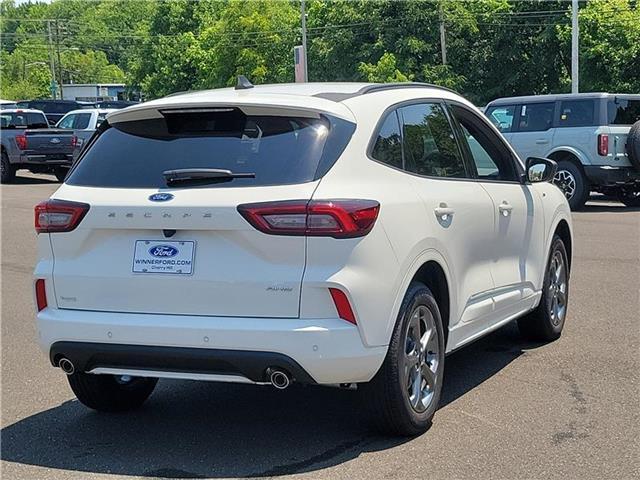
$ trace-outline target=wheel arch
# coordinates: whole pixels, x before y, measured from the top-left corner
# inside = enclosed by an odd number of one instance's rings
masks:
[[[571,272],[572,256],[573,251],[572,236],[571,230],[569,224],[565,219],[560,219],[555,228],[553,235],[558,235],[562,240],[565,246],[567,252],[568,262],[568,271]]]
[[[562,161],[569,161],[577,166],[582,172],[584,175],[584,171],[583,164],[590,164],[586,156],[579,151],[573,148],[569,147],[561,147],[563,148],[556,149],[548,154],[547,158],[551,159],[557,162]]]
[[[426,285],[433,294],[440,310],[445,338],[445,349],[448,340],[451,310],[451,302],[449,284],[445,271],[438,261],[432,259],[423,263],[414,274],[409,283],[409,285],[414,282],[420,282]]]

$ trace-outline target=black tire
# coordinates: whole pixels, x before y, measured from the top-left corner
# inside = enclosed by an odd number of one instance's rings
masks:
[[[627,141],[626,148],[629,160],[636,170],[640,172],[640,121],[637,121],[632,125],[627,137]]]
[[[518,326],[521,333],[524,337],[530,340],[548,342],[558,339],[561,335],[564,326],[568,304],[569,296],[569,281],[570,275],[568,258],[565,246],[562,240],[558,235],[554,235],[545,272],[542,296],[540,303],[534,311],[518,320]],[[559,255],[562,259],[565,278],[565,286],[563,296],[564,314],[553,316],[552,311],[554,292],[560,291],[562,294],[562,288],[558,289],[552,288],[552,277],[555,277],[554,272],[553,263],[555,255]]]
[[[61,167],[55,169],[54,174],[59,182],[63,183],[69,171],[69,169],[67,168]]]
[[[158,380],[154,378],[144,378],[136,377],[127,382],[118,381],[120,377],[111,375],[76,373],[67,377],[72,390],[80,402],[91,409],[103,412],[123,412],[135,409],[141,406],[153,392]]]
[[[635,192],[620,192],[617,199],[628,207],[640,207],[640,191]]]
[[[11,165],[7,154],[4,150],[1,153],[1,175],[0,180],[2,184],[11,183],[15,178],[16,170],[15,166]]]
[[[428,430],[438,406],[442,389],[445,344],[441,316],[436,300],[430,290],[422,283],[415,282],[410,285],[401,306],[386,357],[380,369],[371,381],[360,385],[359,389],[372,421],[378,430],[386,434],[401,436],[415,436]],[[431,355],[431,363],[427,362],[427,368],[434,369],[434,388],[428,389],[421,376],[419,382],[420,388],[432,393],[429,402],[421,413],[412,407],[409,393],[410,367],[405,368],[405,363],[408,338],[407,337],[414,313],[419,311],[430,313],[435,327],[435,335],[432,346],[437,346],[439,350]],[[421,371],[418,362],[414,371]],[[421,359],[426,357],[417,355]]]
[[[567,160],[562,160],[558,162],[557,172],[554,177],[554,182],[564,193],[570,206],[571,210],[579,210],[583,208],[589,196],[590,190],[588,181],[581,168],[572,162]]]

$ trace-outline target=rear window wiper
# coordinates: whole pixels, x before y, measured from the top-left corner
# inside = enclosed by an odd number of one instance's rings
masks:
[[[184,184],[203,184],[230,181],[236,178],[255,178],[255,173],[247,173],[233,172],[229,170],[221,169],[199,168],[189,168],[185,169],[166,170],[163,173],[167,185]]]

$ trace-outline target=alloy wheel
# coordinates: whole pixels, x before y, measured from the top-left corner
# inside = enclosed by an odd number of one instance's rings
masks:
[[[554,326],[558,326],[564,319],[567,309],[567,271],[564,258],[561,252],[556,250],[551,259],[549,270],[549,288],[547,305],[549,310],[551,321]]]
[[[439,356],[439,344],[435,321],[428,307],[420,305],[413,311],[405,333],[405,346],[403,358],[403,386],[410,405],[416,412],[421,413],[427,410],[432,403],[438,380]]]
[[[558,170],[554,176],[553,183],[557,185],[561,190],[565,196],[568,200],[572,198],[575,193],[576,189],[576,180],[572,173],[567,170]]]

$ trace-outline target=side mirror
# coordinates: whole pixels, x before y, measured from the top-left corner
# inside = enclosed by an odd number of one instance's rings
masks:
[[[526,161],[526,172],[527,180],[532,183],[541,182],[547,182],[553,179],[557,170],[557,163],[554,161],[546,158],[530,157]]]

